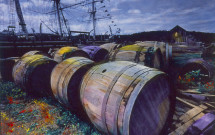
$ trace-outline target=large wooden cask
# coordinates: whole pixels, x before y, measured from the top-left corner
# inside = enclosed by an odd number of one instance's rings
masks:
[[[145,59],[144,61],[146,66],[147,66],[158,69],[162,70],[164,69],[164,65],[163,56],[161,52],[160,48],[156,47],[149,47],[145,55]]]
[[[153,41],[138,41],[137,40],[136,45],[143,47],[159,48],[160,51],[158,52],[162,55],[158,56],[162,58],[159,59],[162,61],[162,70],[167,71],[168,71],[169,65],[170,60],[171,62],[172,54],[172,46],[167,43],[163,42]]]
[[[190,71],[194,70],[198,70],[200,69],[202,74],[208,75],[204,77],[209,78],[205,80],[208,81],[211,79],[212,79],[213,75],[214,75],[213,66],[211,65],[203,59],[201,58],[194,58],[196,59],[191,59],[187,60],[187,61],[183,67],[182,69],[181,67],[180,74],[182,74],[182,75]],[[202,81],[204,81],[203,79]]]
[[[135,45],[129,45],[122,47],[115,51],[115,53],[110,56],[110,60],[113,61],[129,61],[141,64],[147,66],[159,69],[163,69],[164,65],[163,56],[161,52],[160,48],[156,47],[146,46],[142,46],[134,44]]]
[[[77,57],[77,56],[89,58],[89,55],[85,52],[84,51],[79,49],[76,47],[63,47],[61,48],[55,52],[53,57],[55,61],[60,62],[68,58],[73,57]]]
[[[81,49],[86,52],[90,57],[90,59],[96,62],[100,62],[106,60],[107,60],[109,52],[105,49],[98,46],[88,46]]]
[[[52,91],[55,97],[59,102],[72,109],[73,110],[80,111],[81,107],[82,109],[80,98],[80,84],[82,79],[84,75],[88,70],[88,69],[92,67],[94,63],[93,61],[83,57],[72,57],[74,58],[69,58],[63,61],[56,66],[53,70],[51,76],[51,85]]]
[[[0,60],[0,78],[5,81],[13,81],[12,72],[13,68],[15,64],[19,59],[19,57],[9,57],[11,58],[1,59]]]
[[[166,74],[156,69],[149,68],[132,62],[122,61],[116,61],[95,66],[88,71],[84,77],[82,81],[81,90],[81,100],[87,114],[92,123],[94,124],[97,129],[106,134],[111,134],[118,135],[116,134],[127,135],[155,135],[164,133],[167,129],[167,124],[171,116],[172,103],[171,101],[172,99],[171,93],[173,92],[168,80]]]
[[[35,95],[36,96],[52,95],[51,94],[51,88],[50,84],[51,76],[52,69],[54,68],[57,63],[57,62],[51,59],[46,56],[40,55],[33,55],[31,56],[25,57],[19,60],[15,65],[13,69],[13,73],[12,73],[15,83],[19,85],[25,90],[30,93]]]
[[[209,63],[204,60],[200,58],[194,58],[196,59],[191,59],[187,60],[183,65],[182,63],[182,67],[178,68],[179,69],[175,68],[173,69],[178,72],[175,73],[177,82],[177,87],[181,89],[187,89],[189,85],[191,87],[193,84],[196,88],[199,81],[202,84],[204,84],[211,81],[213,78],[214,74],[214,70],[213,66],[209,64]],[[173,71],[172,73],[174,73]]]
[[[169,56],[169,70],[167,72],[171,75],[174,80],[177,80],[177,78],[179,75],[180,74],[184,74],[184,73],[189,71],[196,70],[195,66],[190,66],[192,65],[196,65],[194,61],[190,59],[201,59],[202,55],[202,52],[200,48],[199,47],[195,47],[184,45],[169,45],[171,46],[171,50],[169,50],[169,54],[172,54],[170,55]],[[189,62],[189,69],[187,67],[186,69],[184,68]],[[191,62],[192,61],[194,62]]]

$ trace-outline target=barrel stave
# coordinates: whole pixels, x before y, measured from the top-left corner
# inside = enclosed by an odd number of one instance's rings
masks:
[[[142,74],[146,73],[149,69],[150,68],[143,68],[142,66],[138,65],[134,68],[130,68],[123,73],[117,81],[113,88],[109,97],[106,110],[106,119],[107,125],[109,124],[110,128],[107,129],[115,134],[117,134],[117,120],[119,116],[118,115],[120,106],[120,102],[126,97],[123,96],[130,96],[127,94],[128,95],[124,95],[128,92],[131,92],[136,85],[134,82],[139,82],[140,78],[139,78]],[[113,117],[107,118],[108,117],[107,114],[111,114],[111,116],[113,115]]]

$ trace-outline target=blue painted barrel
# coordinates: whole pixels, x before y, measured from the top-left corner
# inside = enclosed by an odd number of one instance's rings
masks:
[[[99,62],[103,60],[106,60],[108,56],[108,51],[105,49],[98,46],[88,46],[81,49],[86,52],[90,57],[90,59],[96,61],[94,62]]]

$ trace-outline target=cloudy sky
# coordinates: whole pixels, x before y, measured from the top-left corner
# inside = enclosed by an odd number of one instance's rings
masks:
[[[104,33],[110,34],[110,26],[112,29],[114,35],[119,28],[122,35],[123,34],[129,34],[146,31],[169,30],[175,26],[178,25],[189,31],[197,31],[215,33],[215,0],[104,0],[104,3],[97,3],[97,18],[105,18],[97,21],[97,28],[96,32],[99,34]],[[32,32],[31,28],[34,28],[36,32],[39,32],[39,27],[42,20],[44,22],[43,27],[43,32],[51,32],[45,25],[49,26],[52,30],[58,30],[56,18],[56,14],[47,13],[54,10],[53,2],[50,0],[20,0],[21,5],[26,23],[27,25],[28,31]],[[86,2],[84,4],[77,6],[73,6],[64,10],[63,12],[71,30],[88,31],[92,31],[92,24],[89,20],[91,19],[90,12],[91,5],[86,5],[86,3],[91,3],[92,0],[85,0]],[[0,0],[0,31],[7,27],[9,22],[8,7],[8,0]],[[63,7],[84,1],[84,0],[61,0],[62,4],[61,6]],[[17,27],[19,22],[16,22]],[[15,17],[16,21],[17,19],[16,15]],[[111,19],[107,18],[111,17]]]

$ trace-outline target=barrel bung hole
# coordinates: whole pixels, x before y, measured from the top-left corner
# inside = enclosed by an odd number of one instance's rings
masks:
[[[108,70],[105,69],[101,72],[104,73]]]

